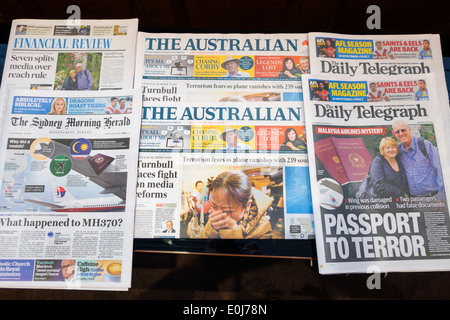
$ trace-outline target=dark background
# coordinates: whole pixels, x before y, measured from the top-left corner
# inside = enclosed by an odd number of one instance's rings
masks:
[[[443,57],[450,57],[450,1],[339,1],[323,0],[319,1],[283,0],[224,0],[220,1],[204,0],[164,0],[150,1],[140,0],[62,1],[46,0],[34,1],[17,0],[13,1],[0,1],[0,43],[7,44],[11,22],[15,19],[66,19],[71,15],[66,13],[67,7],[74,4],[80,6],[82,19],[118,19],[139,18],[139,31],[151,32],[260,33],[288,33],[325,32],[352,34],[401,34],[440,33]],[[411,300],[446,300],[450,298],[450,272],[393,273],[381,276],[380,289],[369,290],[366,284],[369,274],[323,276],[318,273],[315,259],[285,257],[263,257],[255,255],[182,253],[154,251],[150,252],[134,252],[132,288],[127,292],[105,292],[91,291],[0,289],[0,300],[28,300],[32,299],[55,300],[79,299],[84,300],[133,300],[137,299],[158,300],[212,299],[217,300],[297,300],[301,299],[352,300],[375,300],[388,299]],[[368,30],[365,23],[370,15],[365,12],[370,4],[377,4],[381,10],[381,30]]]

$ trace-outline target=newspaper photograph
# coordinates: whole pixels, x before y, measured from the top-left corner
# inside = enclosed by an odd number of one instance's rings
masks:
[[[309,33],[311,68],[311,73],[329,76],[347,75],[351,77],[361,77],[369,78],[373,76],[383,76],[387,77],[394,76],[419,76],[423,74],[434,73],[438,84],[438,91],[440,99],[434,101],[439,104],[438,111],[442,117],[446,119],[446,123],[450,123],[450,111],[449,98],[446,83],[440,38],[439,34],[393,35],[349,35],[329,33],[314,33]],[[450,136],[450,128],[444,127],[447,136]],[[446,148],[450,147],[449,143]]]
[[[419,76],[427,85],[430,99],[407,99],[370,101],[365,100],[371,83],[388,83],[378,77],[371,77],[369,82],[362,77],[310,75],[303,78],[303,86],[312,88],[304,91],[305,117],[309,164],[319,270],[323,274],[388,272],[429,271],[450,270],[450,220],[448,207],[449,171],[447,162],[441,161],[448,157],[442,118],[436,106],[439,98],[434,73]],[[311,98],[320,81],[327,81],[329,88],[346,87],[348,100],[337,99],[320,100]],[[416,75],[408,77],[390,77],[390,82],[396,83],[395,89],[404,88],[405,82],[412,85],[417,81]],[[364,92],[358,93],[364,83]]]
[[[141,136],[139,154],[135,238],[245,239],[307,239],[313,237],[312,209],[310,192],[303,108],[296,102],[235,102],[159,104],[143,103]]]
[[[0,205],[0,287],[28,287],[76,289],[127,290],[131,285],[134,217],[135,210],[139,139],[142,107],[140,90],[121,90],[89,92],[10,90],[2,131],[0,146],[2,151],[0,161],[1,192]]]
[[[6,102],[6,91],[12,89],[75,91],[93,91],[127,89],[133,89],[136,41],[138,26],[138,19],[127,20],[80,20],[80,25],[71,25],[68,20],[14,20],[11,27],[7,53],[3,73],[1,91],[3,97],[2,104]]]

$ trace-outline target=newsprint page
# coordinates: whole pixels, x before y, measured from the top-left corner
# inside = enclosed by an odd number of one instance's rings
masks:
[[[77,91],[93,91],[127,89],[133,89],[135,49],[138,26],[138,19],[127,20],[79,20],[79,25],[73,25],[67,20],[14,20],[12,24],[4,68],[0,93],[2,97],[0,110],[4,109],[7,90],[14,89]]]
[[[442,118],[438,110],[439,96],[434,73],[423,75],[379,76],[363,77],[312,75],[303,77],[305,111],[308,142],[308,152],[319,268],[321,274],[411,271],[434,271],[450,269],[450,225],[448,205],[449,185],[443,183],[450,180],[448,166],[441,160],[448,157],[449,151],[445,142]],[[423,92],[425,83],[429,94],[416,101],[417,93]]]
[[[135,238],[244,239],[309,239],[313,238],[312,208],[310,196],[301,77],[309,72],[308,42],[306,34],[276,35],[252,34],[152,34],[138,32],[135,85],[142,88],[143,96],[142,128],[140,145]]]
[[[50,91],[10,90],[2,131],[0,146],[1,153],[0,164],[1,189],[0,206],[0,287],[29,287],[71,289],[125,290],[131,286],[133,236],[139,141],[141,117],[141,90],[87,91]],[[117,108],[126,112],[112,114],[108,112],[112,104],[117,104]]]
[[[392,76],[407,76],[434,73],[438,84],[439,100],[433,100],[440,105],[438,111],[446,123],[450,123],[450,107],[443,62],[440,38],[439,34],[387,35],[356,35],[325,33],[309,33],[311,68],[312,74],[321,74],[329,76],[346,75],[353,77]],[[415,97],[416,100],[426,97],[426,88],[422,93]],[[445,125],[446,136],[450,136],[450,128]],[[445,157],[445,161],[450,165],[450,157]],[[450,147],[448,143],[446,148]]]

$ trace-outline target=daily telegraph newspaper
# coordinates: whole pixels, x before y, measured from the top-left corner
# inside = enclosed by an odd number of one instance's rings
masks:
[[[143,88],[144,98],[150,101],[167,103],[168,102],[200,101],[204,102],[230,101],[301,101],[301,76],[310,72],[308,41],[307,34],[156,34],[139,32],[137,42],[135,84]]]
[[[433,73],[435,74],[440,100],[433,100],[439,104],[438,111],[441,117],[445,119],[445,123],[450,123],[450,107],[445,75],[439,34],[399,35],[348,35],[328,33],[309,33],[311,68],[312,74],[319,74],[329,76],[347,75],[351,77],[361,76],[367,78],[374,76],[419,76],[423,74]],[[450,136],[450,129],[445,125],[446,136]],[[446,147],[450,147],[449,141]]]
[[[65,20],[14,20],[12,24],[3,74],[1,92],[3,106],[6,101],[6,91],[10,89],[50,90],[74,91],[81,90],[91,91],[125,89],[133,88],[136,40],[138,27],[138,19],[127,20],[80,20],[78,25],[72,25],[73,21]]]
[[[141,139],[135,238],[167,237],[178,238],[256,238],[307,239],[312,237],[313,233],[304,129],[301,76],[309,73],[309,56],[307,34],[155,34],[138,32],[135,85],[142,88],[144,108]],[[211,182],[224,172],[240,172],[257,187],[249,189],[261,195],[256,197],[264,210],[255,216],[246,211],[246,217],[238,219],[240,232],[223,231],[215,232],[210,225],[211,199]],[[263,221],[267,235],[254,231]],[[233,149],[226,149],[228,139],[230,144],[234,144]]]
[[[312,209],[309,186],[309,175],[307,159],[303,108],[296,102],[236,102],[157,104],[144,103],[143,107],[138,176],[135,238],[145,238],[240,239],[244,238],[265,239],[306,239],[312,237]]]
[[[408,271],[427,271],[448,270],[450,266],[450,222],[448,206],[449,186],[443,183],[449,180],[449,172],[445,160],[450,152],[444,142],[445,135],[440,114],[436,107],[439,99],[434,74],[419,76],[427,83],[429,98],[418,101],[405,99],[372,101],[366,100],[367,88],[361,91],[361,86],[371,83],[391,83],[396,92],[414,83],[417,76],[403,77],[390,77],[388,82],[375,76],[368,81],[360,77],[327,77],[316,75],[305,76],[303,80],[304,89],[308,85],[312,90],[305,90],[305,118],[308,141],[308,149],[319,271],[324,274],[341,273],[362,273]],[[341,96],[337,99],[338,90],[330,94],[333,98],[322,100],[314,98],[314,89],[319,81],[327,81],[331,88],[346,88],[340,92],[345,93],[346,99]]]
[[[28,287],[74,289],[125,290],[131,286],[133,236],[141,110],[141,99],[140,90],[120,90],[96,92],[79,92],[11,90],[2,127],[0,169],[1,184],[0,209],[0,287]],[[121,112],[110,113],[113,104]]]

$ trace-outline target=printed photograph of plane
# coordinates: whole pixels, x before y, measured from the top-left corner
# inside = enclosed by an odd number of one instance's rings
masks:
[[[76,199],[64,186],[53,186],[54,203],[50,203],[34,199],[24,199],[25,201],[46,207],[49,210],[57,212],[94,212],[117,211],[125,211],[126,201],[126,194],[127,172],[108,172],[107,168],[115,159],[100,153],[93,156],[89,156],[79,159],[72,157],[69,146],[57,140],[51,140],[52,145],[42,142],[39,149],[34,150],[35,153],[40,153],[51,159],[64,155],[69,158],[72,163],[71,169],[80,174],[88,178],[90,181],[103,188],[99,193],[99,197],[95,198]],[[109,194],[115,196],[100,196]]]

